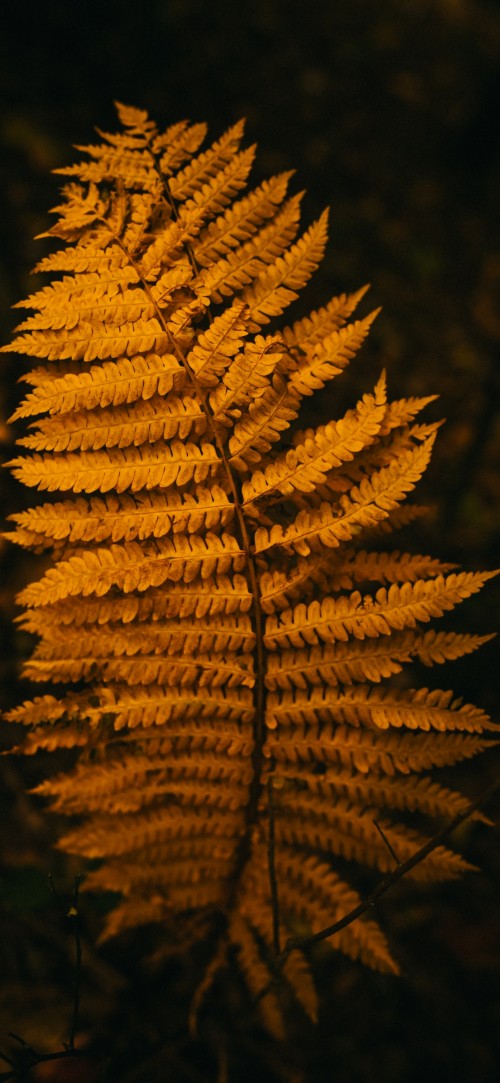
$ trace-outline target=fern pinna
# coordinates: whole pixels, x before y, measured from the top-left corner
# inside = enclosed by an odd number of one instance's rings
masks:
[[[30,726],[23,751],[77,749],[77,766],[37,787],[57,811],[82,818],[59,843],[63,850],[102,862],[87,876],[87,888],[120,892],[123,900],[108,917],[107,934],[146,922],[163,922],[166,937],[225,915],[219,961],[231,945],[272,1031],[283,1026],[273,964],[278,909],[285,935],[317,931],[357,905],[358,896],[335,868],[335,856],[386,871],[392,867],[391,847],[402,862],[425,842],[425,835],[388,817],[397,809],[450,817],[465,807],[465,799],[422,774],[472,755],[488,743],[481,733],[494,728],[482,711],[444,691],[414,690],[390,680],[414,659],[428,666],[467,654],[487,638],[425,629],[427,624],[479,589],[489,574],[461,573],[433,558],[382,549],[384,532],[411,521],[419,509],[401,507],[428,464],[437,425],[415,421],[428,397],[388,402],[384,377],[339,419],[309,429],[296,424],[302,401],[341,373],[364,340],[374,315],[350,320],[363,291],[341,296],[287,327],[275,323],[306,283],[323,255],[327,228],[326,213],[298,238],[300,195],[286,196],[291,174],[283,173],[242,196],[255,148],[240,150],[241,123],[200,153],[206,127],[181,122],[160,133],[145,111],[119,105],[120,134],[102,133],[83,163],[57,171],[70,177],[50,235],[66,243],[37,266],[56,277],[21,305],[37,312],[20,324],[12,349],[38,360],[23,378],[31,387],[13,419],[37,418],[19,443],[31,451],[9,464],[22,482],[58,496],[16,516],[11,539],[53,558],[44,576],[21,591],[22,627],[40,638],[23,674],[31,681],[73,684],[63,695],[42,694],[12,711],[9,719]],[[336,948],[381,970],[397,969],[375,920],[359,920],[338,933]],[[297,949],[287,956],[283,976],[312,1018],[317,999],[305,959]],[[421,879],[453,877],[469,866],[457,854],[441,846],[413,871]]]

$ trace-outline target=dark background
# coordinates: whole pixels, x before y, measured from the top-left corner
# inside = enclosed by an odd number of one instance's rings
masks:
[[[183,117],[208,121],[213,139],[238,118],[246,115],[248,140],[260,144],[254,180],[295,167],[295,190],[308,188],[303,217],[309,223],[326,203],[331,206],[331,239],[326,259],[302,299],[304,312],[325,302],[333,293],[373,284],[362,310],[383,305],[366,348],[322,406],[328,417],[372,385],[385,365],[392,395],[440,394],[427,416],[448,418],[418,499],[436,506],[427,524],[404,535],[398,545],[455,560],[468,569],[498,565],[500,427],[498,410],[500,323],[500,238],[498,233],[500,53],[500,4],[491,0],[307,0],[239,0],[235,3],[182,0],[16,3],[3,7],[0,41],[0,234],[0,319],[3,342],[15,322],[9,306],[34,288],[29,272],[44,246],[31,238],[47,226],[47,209],[56,203],[58,181],[49,171],[74,159],[71,145],[92,142],[94,126],[114,130],[113,98],[148,109],[161,128]],[[500,954],[498,830],[468,825],[455,841],[481,870],[456,885],[425,892],[401,883],[378,909],[403,968],[402,980],[381,977],[332,955],[318,960],[324,1008],[319,1035],[300,1028],[284,1052],[266,1043],[245,1014],[228,1035],[221,1018],[198,1046],[182,1037],[190,967],[179,964],[167,972],[139,966],[139,938],[123,946],[95,949],[99,915],[87,899],[81,1025],[98,1067],[85,1066],[81,1079],[136,1080],[268,1080],[407,1083],[422,1078],[493,1083],[500,1068]],[[48,849],[53,828],[25,790],[39,778],[32,762],[2,760],[2,934],[0,938],[0,1050],[9,1028],[45,1048],[55,1048],[66,1036],[71,1009],[72,937],[45,885],[48,871],[58,875],[61,893],[70,893],[74,868]],[[496,714],[498,647],[494,642],[438,680]],[[17,659],[27,647],[11,630],[12,592],[33,570],[6,547],[0,595],[5,634],[2,670],[5,703],[20,698],[12,687]],[[496,628],[499,592],[494,581],[460,613],[461,627],[483,634]],[[454,783],[475,798],[498,773],[499,756],[495,753],[454,773]],[[3,357],[3,416],[7,418],[19,393],[15,385],[20,359]],[[23,495],[4,476],[1,500],[9,511],[19,506]],[[1,428],[6,458],[12,456],[11,434]],[[244,996],[236,983],[229,994],[235,1004]]]

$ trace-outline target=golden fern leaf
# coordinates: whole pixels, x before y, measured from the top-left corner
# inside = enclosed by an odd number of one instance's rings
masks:
[[[17,530],[5,534],[11,540],[26,546],[41,544],[47,546],[65,542],[101,542],[107,539],[117,542],[163,536],[168,533],[196,533],[204,528],[211,529],[230,523],[235,510],[223,489],[214,484],[209,490],[198,485],[193,493],[179,493],[175,490],[164,493],[140,492],[132,496],[128,494],[113,495],[102,498],[81,499],[44,505],[10,516],[18,525]]]
[[[363,343],[375,313],[350,321],[366,289],[340,296],[285,328],[274,322],[302,290],[322,257],[326,236],[326,212],[297,239],[301,193],[287,197],[290,172],[243,192],[255,149],[241,149],[241,122],[204,151],[205,125],[181,122],[160,133],[146,111],[117,103],[120,132],[98,132],[99,142],[82,149],[87,160],[59,171],[68,177],[50,234],[60,246],[36,266],[54,277],[17,306],[29,310],[10,349],[38,360],[22,377],[29,390],[13,416],[30,424],[19,445],[29,450],[9,465],[23,482],[58,495],[13,517],[12,541],[46,554],[45,573],[21,591],[19,626],[39,639],[23,675],[50,688],[9,712],[8,721],[26,727],[25,754],[74,749],[75,764],[36,788],[60,813],[80,818],[59,843],[62,849],[101,862],[88,876],[88,889],[120,891],[124,899],[107,918],[105,936],[154,920],[182,944],[206,931],[208,914],[221,932],[197,1000],[233,949],[269,1029],[284,1036],[288,1006],[295,998],[314,1021],[318,1002],[307,961],[297,949],[276,960],[277,923],[291,939],[320,931],[358,906],[360,899],[336,871],[336,857],[385,871],[413,854],[428,839],[417,818],[452,816],[466,808],[463,797],[423,772],[462,761],[494,743],[498,729],[483,712],[446,691],[408,688],[391,680],[415,660],[427,666],[463,657],[490,637],[421,628],[476,592],[493,573],[463,573],[429,556],[380,549],[380,536],[416,519],[423,509],[403,504],[425,470],[439,423],[414,421],[433,396],[387,402],[384,379],[341,416],[311,429],[295,425],[301,401],[342,371]],[[347,921],[334,942],[341,951],[381,970],[397,971],[386,941],[374,920]],[[413,872],[424,879],[455,876],[469,866],[457,854],[440,846]],[[386,821],[401,810],[406,822]]]
[[[292,172],[286,172],[262,183],[257,189],[233,204],[220,216],[208,224],[193,242],[192,248],[196,263],[202,267],[209,266],[248,239],[264,221],[275,214],[277,208],[283,201]]]
[[[194,373],[200,386],[209,387],[217,383],[224,370],[231,366],[231,360],[239,351],[247,332],[244,316],[245,306],[240,302],[236,302],[220,316],[216,316],[208,330],[200,334],[197,339],[196,344],[187,356],[187,364]]]
[[[363,725],[382,729],[393,728],[452,730],[481,733],[485,730],[497,728],[480,709],[467,704],[463,705],[461,699],[453,699],[453,692],[422,688],[408,691],[381,688],[358,684],[341,692],[331,687],[314,688],[304,691],[295,689],[291,692],[269,692],[266,723],[271,730],[289,725],[335,721],[356,726]]]
[[[373,598],[368,595],[364,597],[356,590],[351,596],[327,597],[321,602],[315,600],[307,608],[302,602],[292,610],[287,610],[278,618],[272,615],[267,618],[265,642],[269,649],[274,650],[290,647],[300,647],[338,640],[347,641],[350,635],[360,639],[390,634],[392,630],[401,630],[407,627],[415,627],[419,621],[427,622],[432,618],[441,616],[482,587],[484,583],[496,573],[454,573],[446,577],[439,575],[435,579],[419,581],[414,584],[406,581],[401,588],[394,584],[388,590],[382,586]]]
[[[317,511],[301,511],[294,522],[284,530],[278,523],[269,530],[260,527],[255,533],[255,547],[257,554],[278,545],[289,551],[307,555],[319,545],[335,548],[358,533],[359,529],[373,526],[388,515],[415,485],[428,465],[433,442],[431,437],[423,445],[403,454],[389,466],[384,467],[369,478],[364,479],[358,487],[353,486],[348,496],[341,496],[338,508],[323,502]]]
[[[377,868],[383,872],[390,872],[394,866],[394,860],[387,842],[402,863],[407,860],[424,844],[425,838],[405,825],[395,825],[383,820],[384,840],[380,835],[374,822],[376,809],[339,800],[334,805],[330,802],[321,806],[312,798],[294,795],[294,804],[283,803],[282,815],[277,816],[276,831],[278,845],[281,840],[284,845],[308,851],[326,849],[349,861],[353,860]],[[472,866],[453,851],[440,847],[410,873],[415,879],[432,881],[437,875],[443,879],[453,879]]]
[[[277,871],[281,888],[281,899],[284,910],[299,919],[308,932],[318,932],[327,922],[331,923],[354,909],[360,902],[359,895],[345,884],[326,861],[307,855],[284,843],[277,859]],[[337,947],[351,957],[358,958],[375,969],[397,973],[397,965],[392,958],[385,937],[375,922],[363,919],[355,928],[348,926],[340,932]]]
[[[18,597],[22,605],[46,605],[74,595],[105,594],[113,587],[118,587],[126,594],[134,590],[145,590],[152,586],[159,586],[168,579],[189,582],[200,574],[208,580],[215,573],[224,573],[231,569],[240,570],[244,563],[244,556],[233,536],[224,534],[220,537],[209,532],[204,538],[180,536],[174,541],[157,542],[148,549],[135,542],[83,552],[55,565],[41,580],[24,589]]]
[[[285,354],[278,339],[269,341],[258,334],[253,342],[245,343],[243,352],[236,357],[220,383],[210,394],[209,403],[217,423],[233,428],[234,420],[241,416],[241,407],[247,406],[253,399],[260,398],[263,393],[270,388],[270,376],[278,369]]]
[[[160,155],[160,170],[163,175],[170,176],[182,166],[185,161],[190,159],[196,152],[205,139],[207,131],[207,127],[204,123],[188,125],[188,121],[183,121],[169,127],[165,132],[157,135],[152,144],[153,151]]]
[[[240,905],[255,939],[256,948],[263,965],[266,966],[268,972],[267,983],[270,987],[270,994],[274,989],[278,1002],[283,998],[283,982],[280,989],[273,980],[273,962],[270,947],[273,941],[272,914],[268,898],[262,894],[262,872],[265,867],[262,861],[262,856],[257,850],[253,856],[253,860],[248,879],[247,890],[247,898]],[[318,996],[312,978],[310,967],[302,953],[295,951],[289,955],[283,968],[283,977],[312,1021],[316,1023],[318,1014]],[[261,876],[256,875],[256,867],[260,857]],[[229,929],[229,935],[236,940],[234,929]],[[280,1014],[282,1018],[283,1007]]]
[[[404,809],[421,812],[437,817],[455,816],[467,809],[469,804],[467,798],[425,777],[417,778],[373,773],[368,780],[362,772],[338,769],[333,779],[327,774],[321,779],[312,772],[301,771],[301,777],[307,785],[307,790],[303,789],[297,793],[297,804],[301,808],[301,797],[306,797],[306,808],[311,804],[319,810],[321,806],[330,807],[332,802],[340,798],[363,807],[368,804],[377,808]],[[283,785],[293,793],[295,788],[293,774],[289,771],[282,776],[278,771],[275,779],[283,779]],[[474,818],[485,820],[480,813],[476,813]]]
[[[43,258],[34,268],[34,272],[67,272],[97,274],[103,274],[105,282],[108,276],[117,273],[127,266],[129,261],[127,255],[118,244],[109,243],[103,248],[81,239],[74,248],[58,250]],[[135,274],[132,281],[137,281]]]
[[[279,653],[270,653],[265,681],[268,690],[282,689],[290,692],[294,687],[305,688],[309,685],[334,685],[368,681],[376,683],[401,671],[404,663],[410,663],[414,657],[427,666],[456,659],[475,650],[492,637],[463,635],[452,633],[438,633],[433,630],[420,636],[410,632],[385,636],[381,639],[349,639],[346,643],[339,642],[295,650],[284,650]]]
[[[89,362],[98,359],[117,358],[123,356],[132,357],[154,351],[164,354],[169,344],[169,337],[155,316],[136,323],[132,321],[125,322],[117,327],[109,326],[104,322],[97,328],[93,322],[79,324],[75,331],[69,334],[57,330],[52,332],[36,331],[21,335],[15,341],[11,349],[21,353],[50,360],[67,359],[82,360]]]
[[[65,376],[46,379],[30,393],[12,416],[12,421],[42,413],[60,414],[134,402],[141,399],[150,399],[154,394],[165,395],[171,390],[180,391],[185,383],[185,374],[176,358],[170,354],[161,356],[151,355],[123,358],[116,362],[106,362],[79,373],[70,372]]]
[[[376,310],[370,315],[347,326],[334,331],[325,338],[314,342],[304,356],[300,358],[296,369],[291,378],[291,387],[302,396],[311,394],[325,386],[326,382],[343,371],[362,344],[378,311]]]
[[[330,568],[336,589],[352,589],[353,584],[368,581],[383,583],[394,583],[415,582],[420,579],[444,574],[455,569],[456,565],[418,554],[402,553],[396,550],[392,552],[357,550],[344,549],[342,557],[342,561],[338,563],[337,575],[335,575],[335,567]]]
[[[254,996],[259,996],[266,989],[266,994],[262,997],[262,1005],[261,1012],[267,1028],[279,1040],[285,1039],[285,1031],[283,1015],[278,998],[272,984],[272,972],[266,964],[251,925],[247,919],[235,909],[232,914],[228,929],[228,937],[237,944],[237,948],[239,965],[247,980],[250,991]]]
[[[234,426],[233,434],[228,441],[229,461],[238,471],[245,472],[249,469],[249,464],[259,462],[263,456],[280,437],[280,433],[287,429],[297,416],[297,400],[290,394],[286,382],[276,375],[268,388],[255,402],[251,403],[240,420]]]
[[[206,580],[196,577],[187,583],[169,581],[168,589],[157,587],[141,593],[129,592],[120,596],[115,594],[93,598],[82,598],[78,609],[70,600],[53,603],[43,614],[44,622],[82,625],[115,620],[130,623],[135,620],[160,620],[167,616],[190,615],[203,616],[207,614],[245,612],[252,607],[252,596],[243,575],[216,575]],[[22,622],[26,619],[34,631],[36,616],[42,611],[38,608],[17,619]]]
[[[234,839],[243,824],[243,817],[240,811],[235,815],[234,810],[219,809],[215,816],[212,810],[201,808],[177,807],[173,810],[159,807],[153,810],[147,810],[139,815],[125,817],[101,816],[89,817],[85,826],[70,832],[60,840],[60,847],[74,853],[87,854],[94,857],[115,856],[142,850],[145,846],[163,844],[169,840],[175,841],[191,837],[223,839]]]
[[[32,657],[41,659],[85,657],[89,652],[89,645],[96,664],[101,659],[123,655],[130,656],[137,654],[195,655],[198,651],[204,654],[214,654],[226,651],[247,653],[252,651],[255,639],[250,619],[246,615],[232,616],[191,620],[187,618],[167,621],[160,626],[143,623],[137,628],[116,628],[113,624],[103,625],[93,630],[90,644],[83,640],[79,629],[73,630],[66,628],[59,631],[50,623],[45,637],[37,646]],[[41,637],[45,633],[41,621],[36,631]]]
[[[206,442],[200,445],[175,439],[167,444],[157,447],[105,449],[77,454],[70,453],[52,458],[41,455],[11,460],[9,464],[14,475],[23,481],[25,485],[48,491],[105,492],[113,490],[119,494],[130,489],[133,493],[144,489],[165,488],[174,485],[182,486],[193,479],[201,483],[218,472],[221,460],[215,447]]]
[[[278,257],[274,264],[260,276],[255,285],[247,287],[241,295],[249,310],[250,328],[257,331],[273,317],[280,315],[286,306],[298,296],[296,291],[302,289],[321,260],[326,242],[328,213],[326,210],[317,221],[307,230],[303,237],[290,248],[283,257]]]
[[[192,430],[197,436],[206,431],[207,421],[199,403],[187,394],[175,399],[173,395],[167,404],[160,396],[155,395],[149,400],[139,400],[132,406],[115,407],[112,411],[96,409],[89,418],[86,412],[72,413],[71,417],[51,418],[37,422],[37,432],[18,441],[19,445],[38,451],[49,450],[55,452],[119,447],[123,448],[131,445],[152,444],[159,440],[171,439],[177,436],[184,440]]]
[[[89,324],[97,328],[100,322],[119,327],[128,322],[134,323],[140,320],[147,320],[154,316],[156,311],[154,303],[142,289],[126,289],[119,294],[112,291],[95,297],[88,291],[84,304],[73,303],[71,310],[64,304],[46,305],[41,312],[27,319],[17,326],[16,331],[57,331],[64,330],[71,331],[77,327],[84,327]]]
[[[118,296],[121,288],[126,288],[140,281],[138,274],[134,267],[129,266],[124,262],[124,266],[114,270],[84,273],[80,273],[78,277],[66,275],[60,280],[55,281],[32,294],[29,299],[18,302],[14,307],[35,309],[41,312],[50,307],[55,307],[68,318],[71,305],[75,302],[79,302],[86,293],[87,287],[91,287],[94,300],[104,296]]]
[[[205,184],[200,185],[198,181],[194,181],[193,194],[187,198],[185,194],[190,186],[186,185],[178,189],[173,179],[170,183],[170,189],[174,199],[180,199],[179,195],[173,193],[181,190],[184,194],[184,202],[180,203],[178,213],[179,221],[186,224],[191,228],[196,222],[196,233],[205,219],[220,213],[232,200],[236,194],[245,185],[255,154],[255,147],[250,147],[238,154],[232,156],[227,165],[211,177]]]
[[[243,484],[242,491],[245,503],[259,496],[278,491],[283,494],[290,494],[295,490],[312,491],[325,480],[325,476],[332,468],[340,465],[343,461],[351,459],[377,436],[385,410],[385,380],[381,379],[373,395],[366,395],[353,411],[349,411],[339,422],[321,426],[314,432],[296,440],[294,448],[278,457],[265,471],[254,473],[249,481]],[[293,387],[293,375],[290,383]]]
[[[283,763],[286,767],[287,774],[293,774],[295,764],[309,765],[309,771],[318,764],[349,768],[368,775],[382,773],[391,776],[399,772],[406,775],[456,763],[487,749],[498,742],[461,732],[447,733],[443,736],[428,732],[414,733],[389,730],[370,730],[363,727],[358,729],[342,725],[301,724],[282,731],[270,730],[266,745],[266,758],[272,758],[276,765]]]
[[[246,288],[266,271],[268,266],[286,251],[297,232],[299,222],[301,194],[290,198],[269,224],[261,228],[256,236],[203,269],[194,281],[192,286],[214,301],[221,302],[226,297]]]
[[[234,161],[235,155],[239,149],[244,129],[244,121],[239,121],[227,130],[220,139],[181,170],[177,170],[175,175],[169,183],[170,192],[176,202],[185,200],[193,194],[197,194],[204,185],[216,176],[225,165]]]

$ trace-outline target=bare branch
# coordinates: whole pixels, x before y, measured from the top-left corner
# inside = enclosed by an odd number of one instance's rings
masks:
[[[376,828],[393,859],[397,867],[401,866],[401,862],[397,855],[395,850],[386,835],[378,821],[374,818],[373,823]]]
[[[469,805],[467,809],[458,814],[445,828],[420,848],[412,857],[401,863],[381,881],[369,896],[356,907],[331,925],[316,933],[306,937],[289,940],[277,961],[281,968],[291,951],[296,948],[303,948],[333,936],[352,923],[374,905],[382,895],[386,893],[394,884],[420,863],[442,843],[447,839],[449,835],[500,790],[500,783],[498,782],[492,786],[475,802]]]

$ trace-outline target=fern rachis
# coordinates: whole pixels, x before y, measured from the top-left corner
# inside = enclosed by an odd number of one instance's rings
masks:
[[[14,515],[10,539],[54,557],[44,576],[21,591],[22,626],[40,639],[23,672],[33,681],[84,685],[59,695],[44,694],[11,711],[10,719],[30,727],[23,751],[79,749],[75,767],[37,788],[61,813],[82,815],[81,823],[59,842],[64,850],[103,861],[87,878],[88,888],[119,890],[124,898],[107,920],[108,935],[145,921],[166,922],[195,910],[226,915],[222,947],[236,946],[243,969],[273,1032],[283,1028],[279,997],[272,985],[277,899],[284,928],[318,930],[357,905],[358,895],[335,871],[335,855],[386,871],[393,850],[407,857],[426,839],[419,831],[387,820],[392,809],[450,817],[463,807],[463,798],[421,773],[480,752],[494,726],[482,712],[445,691],[398,688],[397,675],[415,659],[431,666],[473,651],[485,638],[425,628],[483,585],[489,574],[462,573],[429,557],[365,548],[370,539],[419,513],[401,506],[428,464],[437,425],[414,422],[431,398],[388,402],[384,375],[345,415],[315,428],[299,429],[301,401],[341,373],[362,343],[374,315],[348,322],[365,291],[341,297],[287,328],[276,322],[314,272],[326,242],[326,214],[297,239],[300,197],[286,198],[290,174],[281,174],[242,196],[254,150],[239,152],[243,126],[237,125],[206,151],[199,152],[205,128],[181,123],[161,134],[145,112],[118,105],[123,130],[86,149],[91,161],[59,171],[70,177],[50,235],[66,243],[38,265],[57,277],[20,306],[36,310],[20,326],[11,349],[41,360],[24,378],[31,388],[13,416],[30,420],[12,471],[26,484],[63,496]],[[361,920],[340,931],[335,946],[377,968],[397,969],[384,937],[374,920]],[[284,964],[284,976],[310,1016],[315,1017],[316,997],[305,959],[294,951]],[[424,878],[453,877],[468,865],[442,846],[414,872]],[[386,843],[373,824],[383,821]]]

